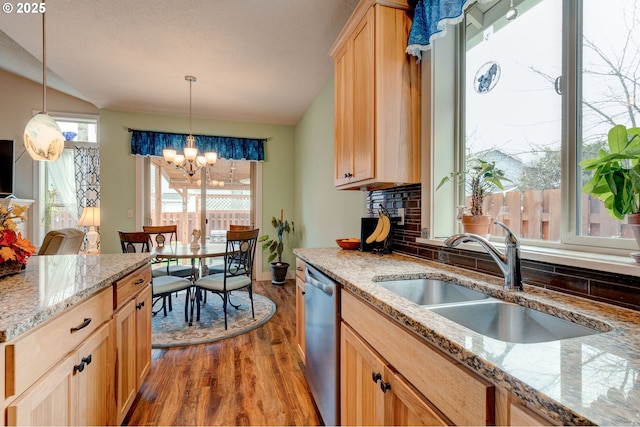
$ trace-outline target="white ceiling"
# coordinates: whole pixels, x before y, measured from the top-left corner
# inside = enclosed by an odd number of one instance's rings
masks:
[[[184,75],[195,75],[198,81],[193,84],[193,117],[288,125],[295,125],[333,73],[333,66],[328,51],[359,0],[46,0],[47,65],[50,71],[47,76],[49,86],[90,102],[101,109],[180,115],[188,115],[189,86]],[[0,68],[38,82],[42,81],[41,60],[42,56],[41,15],[17,13],[0,13]]]

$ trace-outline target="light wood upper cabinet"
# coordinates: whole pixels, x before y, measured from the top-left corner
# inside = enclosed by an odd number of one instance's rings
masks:
[[[335,87],[335,164],[334,185],[341,189],[381,188],[420,182],[420,78],[419,67],[414,58],[405,53],[411,20],[406,1],[390,2],[394,7],[383,6],[372,0],[362,0],[331,50],[331,54],[334,59]]]

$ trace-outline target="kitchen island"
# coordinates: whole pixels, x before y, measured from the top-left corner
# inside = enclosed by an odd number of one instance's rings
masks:
[[[504,416],[502,395],[512,395],[526,407],[550,422],[560,424],[634,425],[640,424],[640,313],[576,297],[525,285],[525,292],[506,292],[502,289],[503,279],[442,264],[395,254],[381,256],[336,248],[296,249],[295,255],[343,285],[344,296],[363,302],[392,322],[388,324],[406,331],[480,379],[495,386],[495,403],[488,398],[488,405],[495,405],[496,424],[508,423]],[[416,304],[380,286],[379,281],[412,278],[433,278],[453,281],[463,286],[480,291],[492,297],[528,307],[596,329],[599,333],[581,337],[536,343],[517,343],[501,341],[477,333]],[[384,335],[383,331],[377,330],[372,336]]]
[[[74,255],[33,256],[22,273],[0,278],[0,366],[4,375],[0,387],[3,416],[0,425],[26,424],[35,425],[103,425],[120,423],[150,366],[151,273],[148,254],[82,254]]]

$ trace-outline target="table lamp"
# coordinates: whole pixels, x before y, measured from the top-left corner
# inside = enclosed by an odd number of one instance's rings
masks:
[[[100,207],[84,207],[81,217],[78,222],[78,226],[89,227],[89,231],[86,233],[87,239],[87,253],[94,253],[98,252],[97,245],[99,234],[94,227],[100,225]]]

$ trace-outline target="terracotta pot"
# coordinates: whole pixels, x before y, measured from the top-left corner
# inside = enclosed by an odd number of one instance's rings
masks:
[[[488,215],[463,215],[462,220],[463,228],[465,232],[479,235],[486,236],[489,232],[489,228],[492,218]]]
[[[639,249],[640,247],[640,213],[634,213],[636,214],[631,214],[627,215],[627,222],[633,227],[631,227]]]

